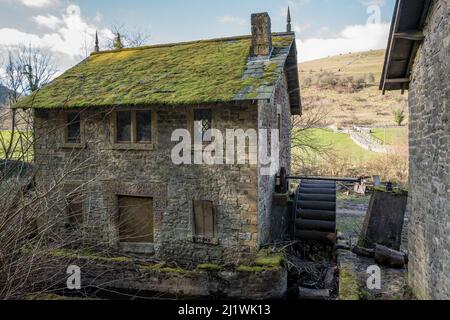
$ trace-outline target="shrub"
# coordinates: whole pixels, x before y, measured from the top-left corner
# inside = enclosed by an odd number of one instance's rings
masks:
[[[400,109],[393,111],[394,119],[395,123],[399,126],[403,126],[402,125],[405,119],[405,115],[404,110]]]

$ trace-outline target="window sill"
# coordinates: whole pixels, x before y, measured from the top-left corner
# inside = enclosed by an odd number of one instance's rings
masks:
[[[112,149],[115,150],[138,150],[149,151],[154,150],[154,145],[153,143],[143,144],[123,143],[116,143],[112,145]]]
[[[193,242],[199,244],[205,244],[217,246],[220,245],[219,240],[220,239],[214,238],[209,238],[201,236],[193,236],[192,239]]]

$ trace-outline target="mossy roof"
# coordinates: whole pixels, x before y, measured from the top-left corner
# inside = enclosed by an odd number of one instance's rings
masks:
[[[15,108],[33,108],[40,109],[98,107],[130,105],[168,105],[193,104],[268,99],[272,96],[274,88],[283,70],[289,53],[294,43],[294,34],[273,34],[273,53],[270,58],[250,58],[251,37],[247,36],[143,47],[93,53],[81,63],[72,68],[38,91],[20,100]]]

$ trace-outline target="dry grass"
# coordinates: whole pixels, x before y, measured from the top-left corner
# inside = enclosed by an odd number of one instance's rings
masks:
[[[395,125],[393,111],[399,109],[404,109],[407,116],[407,95],[402,95],[398,92],[387,92],[385,96],[378,90],[378,86],[381,75],[384,56],[384,51],[379,50],[353,54],[342,55],[313,61],[300,64],[299,69],[302,88],[302,100],[305,108],[311,108],[317,105],[327,105],[329,113],[329,125],[333,124],[339,127],[355,125]],[[356,93],[350,93],[343,90],[318,88],[313,85],[309,86],[305,86],[305,79],[316,76],[324,72],[329,72],[337,77],[363,77],[367,79],[368,75],[372,74],[375,81],[371,83],[366,83],[364,88]]]

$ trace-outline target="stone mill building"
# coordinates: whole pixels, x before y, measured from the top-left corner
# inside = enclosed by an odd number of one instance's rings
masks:
[[[276,173],[261,175],[263,165],[258,159],[257,163],[208,164],[175,164],[170,155],[178,142],[172,139],[173,132],[179,129],[200,130],[205,142],[208,129],[214,128],[225,134],[226,129],[247,130],[280,129],[277,172],[280,167],[290,168],[291,116],[301,112],[295,36],[288,23],[288,32],[272,33],[269,14],[262,13],[251,16],[252,35],[96,52],[36,93],[20,101],[16,108],[32,108],[34,112],[35,140],[35,162],[38,169],[36,188],[49,188],[57,183],[58,177],[64,176],[62,186],[56,188],[50,216],[64,217],[52,231],[56,234],[79,232],[82,241],[131,252],[150,254],[162,259],[197,261],[235,261],[241,257],[255,253],[261,246],[271,241],[271,209]]]
[[[390,35],[381,85],[381,90],[409,90],[409,161],[409,211],[408,238],[409,264],[408,269],[409,283],[417,297],[423,299],[450,299],[450,128],[449,124],[450,108],[450,2],[446,0],[397,0]]]

